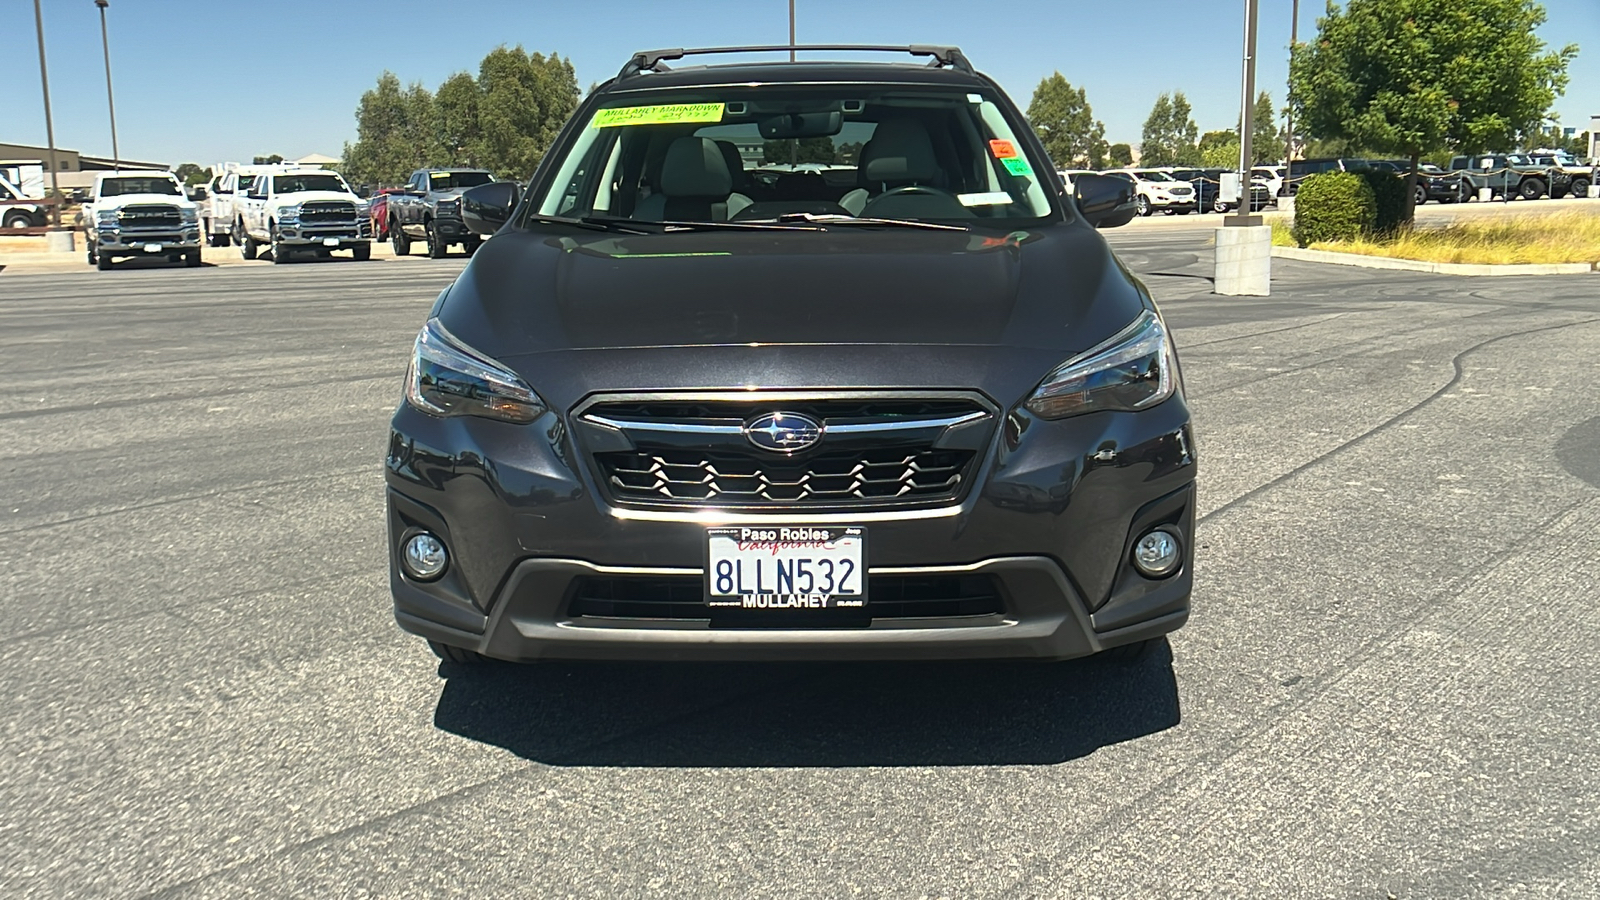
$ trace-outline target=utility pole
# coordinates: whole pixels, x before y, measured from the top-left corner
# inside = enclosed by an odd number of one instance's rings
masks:
[[[1240,203],[1235,214],[1227,216],[1216,232],[1214,293],[1226,296],[1270,296],[1271,230],[1259,215],[1251,215],[1251,196],[1249,176],[1252,160],[1252,137],[1254,125],[1255,75],[1258,0],[1246,0],[1243,58],[1240,171]]]
[[[796,51],[793,49],[796,45],[796,35],[795,0],[789,0],[789,32],[790,58],[791,62],[796,61]]]
[[[111,137],[113,153],[113,171],[120,170],[120,156],[118,147],[111,73],[109,58],[109,48],[106,18],[106,10],[109,4],[109,0],[94,0],[95,4],[99,10],[102,29],[102,37],[108,97],[108,106],[110,115]]]
[[[47,133],[47,140],[50,159],[51,181],[53,197],[56,201],[52,206],[54,225],[60,227],[60,194],[58,177],[59,161],[57,157],[53,134],[53,123],[51,111],[40,0],[34,0],[37,35]]]
[[[1253,151],[1252,144],[1254,111],[1258,0],[1246,0],[1246,21],[1243,56],[1241,135],[1240,140],[1241,152],[1239,169],[1241,184],[1241,201],[1236,214],[1227,217],[1224,224],[1233,227],[1260,225],[1262,221],[1260,217],[1250,215],[1250,186],[1249,175],[1253,162]]]
[[[1293,128],[1292,85],[1292,80],[1286,87],[1286,138],[1285,161],[1285,177],[1287,177],[1287,168],[1292,161],[1294,141]],[[1293,0],[1291,27],[1291,63],[1294,49],[1298,42],[1297,37],[1299,0]]]

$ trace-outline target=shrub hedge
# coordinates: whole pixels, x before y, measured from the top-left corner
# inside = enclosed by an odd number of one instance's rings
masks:
[[[1394,234],[1404,222],[1407,177],[1387,171],[1369,168],[1358,173],[1372,190],[1375,203],[1375,218],[1368,230],[1373,236],[1382,237]]]
[[[1360,175],[1346,172],[1326,172],[1309,177],[1300,186],[1295,196],[1294,238],[1301,247],[1324,241],[1353,240],[1372,230],[1376,223],[1376,199],[1372,188]]]

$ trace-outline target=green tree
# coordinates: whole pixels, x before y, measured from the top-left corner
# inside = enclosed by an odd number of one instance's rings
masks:
[[[1034,93],[1026,114],[1056,166],[1099,168],[1104,165],[1107,149],[1103,123],[1094,119],[1084,88],[1075,88],[1058,72],[1041,80]]]
[[[1213,143],[1208,146],[1202,143],[1199,150],[1201,165],[1208,168],[1223,168],[1237,171],[1242,148],[1235,135],[1230,132],[1222,132],[1228,136],[1227,142]]]
[[[433,125],[435,142],[443,164],[477,166],[476,154],[481,140],[481,129],[479,125],[479,85],[472,75],[466,72],[458,72],[445,80],[434,94]]]
[[[1532,0],[1346,0],[1342,9],[1331,2],[1314,41],[1292,47],[1290,85],[1296,121],[1310,138],[1339,139],[1386,155],[1410,157],[1413,164],[1408,186],[1412,188],[1421,156],[1449,147],[1463,153],[1510,149],[1523,137],[1537,133],[1548,110],[1567,85],[1567,66],[1578,50],[1574,45],[1550,53],[1535,32],[1546,19],[1544,8]],[[1407,190],[1406,222],[1411,220],[1413,190]]]
[[[187,162],[179,165],[173,173],[186,185],[191,186],[208,182],[213,176],[212,169],[200,167],[197,163]]]
[[[577,105],[580,94],[571,62],[554,54],[548,57],[537,52],[527,53],[520,45],[509,48],[502,45],[486,55],[479,66],[478,137],[473,154],[479,165],[520,181],[530,176]]]
[[[344,174],[356,184],[391,185],[403,183],[421,161],[412,156],[407,146],[408,120],[413,108],[394,73],[386,71],[380,75],[374,88],[363,93],[357,106],[357,141],[353,144],[345,143],[342,155]]]
[[[1126,143],[1116,143],[1110,145],[1107,150],[1107,164],[1112,167],[1126,167],[1132,165],[1132,147]]]
[[[284,162],[284,157],[279,154],[271,154],[269,155],[258,155],[253,158],[252,165],[274,165]]]
[[[1161,93],[1143,127],[1141,147],[1141,166],[1192,165],[1199,161],[1199,150],[1197,144],[1198,128],[1191,116],[1191,107],[1182,91],[1171,94]]]
[[[1268,92],[1263,91],[1258,96],[1253,115],[1252,146],[1252,164],[1273,163],[1280,159],[1286,144],[1286,134],[1277,122],[1277,113]]]

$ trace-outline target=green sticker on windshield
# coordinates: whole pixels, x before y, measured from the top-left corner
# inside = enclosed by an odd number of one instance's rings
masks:
[[[1010,174],[1014,176],[1032,176],[1034,173],[1026,159],[1019,156],[1005,158],[1000,160]]]
[[[723,120],[725,103],[700,103],[696,104],[673,104],[605,109],[597,112],[591,126],[597,128],[621,126],[683,123],[714,123]]]

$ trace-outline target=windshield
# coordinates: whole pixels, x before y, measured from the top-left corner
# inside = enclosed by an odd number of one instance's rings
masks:
[[[446,173],[437,173],[429,175],[429,183],[432,191],[443,191],[471,187],[491,183],[494,179],[488,172],[448,172]]]
[[[349,193],[349,189],[341,177],[335,173],[302,173],[272,176],[272,189],[274,193],[280,194],[313,191],[327,191]]]
[[[540,215],[687,222],[761,221],[803,214],[834,218],[923,220],[1010,227],[1053,214],[1051,199],[1029,153],[990,94],[886,85],[732,86],[620,96],[583,123],[546,190],[530,207]]]
[[[153,177],[141,177],[139,178],[123,178],[105,179],[101,184],[99,195],[105,197],[139,194],[156,194],[178,196],[181,192],[176,181],[165,178]]]
[[[1148,181],[1157,182],[1167,182],[1175,180],[1163,172],[1153,171],[1141,172],[1137,173],[1138,178]]]

